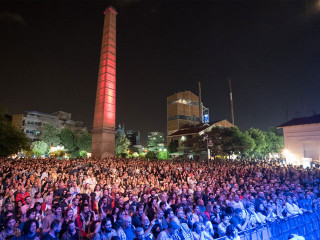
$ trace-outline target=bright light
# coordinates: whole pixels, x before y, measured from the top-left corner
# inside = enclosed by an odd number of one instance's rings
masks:
[[[185,135],[184,137],[183,135],[181,138],[181,141],[185,141],[186,139]]]
[[[60,150],[64,150],[64,146],[59,146],[55,147],[51,146],[50,148],[50,152],[54,152]]]
[[[283,151],[283,155],[285,156],[287,164],[298,165],[299,163],[294,154],[291,153],[288,149],[284,149]]]

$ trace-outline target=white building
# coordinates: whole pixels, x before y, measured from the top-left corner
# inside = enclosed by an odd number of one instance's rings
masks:
[[[12,123],[24,131],[31,142],[40,140],[40,138],[42,127],[46,124],[50,124],[56,126],[58,129],[69,128],[76,133],[80,133],[87,130],[83,125],[82,121],[76,121],[71,119],[71,114],[65,112],[59,111],[52,114],[43,113],[35,111],[27,111],[22,114],[16,114],[12,116]]]
[[[306,167],[313,163],[319,163],[320,155],[320,114],[309,117],[295,118],[283,124],[278,127],[283,129],[285,149],[284,154],[288,163],[296,165],[302,165]]]

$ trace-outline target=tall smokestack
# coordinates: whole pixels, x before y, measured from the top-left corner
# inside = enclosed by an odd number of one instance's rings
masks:
[[[228,81],[229,87],[229,92],[230,100],[231,116],[232,123],[233,125],[235,124],[234,120],[234,116],[233,103],[232,88],[231,78],[230,77]]]
[[[115,129],[116,107],[116,19],[117,11],[112,7],[108,7],[105,11],[105,15],[103,31],[98,78],[95,107],[93,128],[92,135],[92,155],[99,158],[107,156],[113,156],[115,149]]]

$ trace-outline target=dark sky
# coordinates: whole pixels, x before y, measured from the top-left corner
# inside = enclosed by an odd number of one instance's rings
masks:
[[[82,120],[90,131],[92,125],[102,33],[104,17],[103,10],[111,4],[118,10],[117,23],[117,123],[124,123],[126,129],[140,130],[145,145],[148,131],[159,131],[166,132],[166,97],[178,91],[190,90],[198,95],[198,81],[201,81],[203,101],[204,105],[210,108],[210,121],[230,119],[227,78],[232,77],[235,120],[241,131],[253,127],[265,130],[272,126],[276,126],[292,118],[320,113],[320,2],[288,1],[177,1],[171,2],[157,1],[151,2],[147,1],[45,2],[1,2],[0,7],[0,101],[11,114],[32,110],[50,113],[59,110],[70,112],[74,119]]]

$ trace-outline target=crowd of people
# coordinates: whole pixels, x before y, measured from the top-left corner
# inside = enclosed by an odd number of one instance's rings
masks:
[[[137,159],[122,159],[114,157],[98,160],[93,158],[83,159],[59,160],[50,158],[42,159],[18,159],[0,158],[0,206],[1,210],[0,223],[1,229],[0,240],[8,240],[17,238],[25,240],[54,240],[58,239],[69,240],[87,239],[102,240],[194,240],[210,240],[222,237],[231,240],[238,240],[242,232],[276,220],[317,210],[320,206],[319,182],[320,172],[316,169],[306,169],[290,166],[278,166],[275,162],[269,161],[237,160],[216,160],[209,163],[190,161],[152,161]]]

